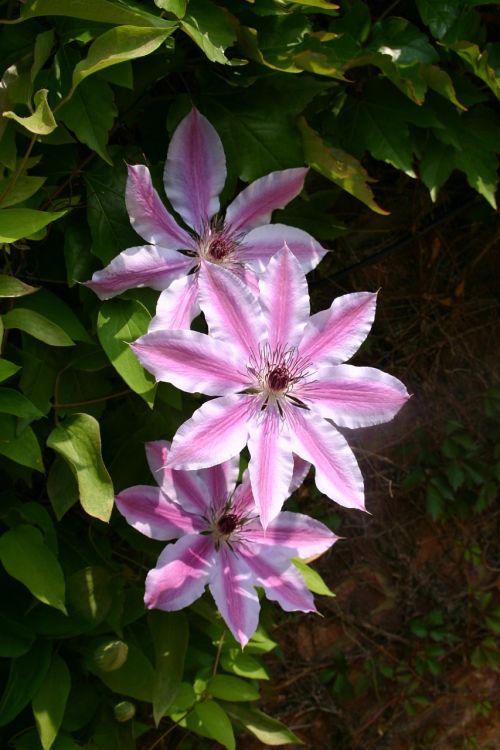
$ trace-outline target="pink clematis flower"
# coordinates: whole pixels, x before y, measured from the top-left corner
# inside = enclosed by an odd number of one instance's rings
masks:
[[[306,279],[295,256],[285,247],[274,256],[260,282],[261,293],[258,301],[236,276],[219,267],[207,265],[200,279],[201,304],[211,335],[190,331],[156,331],[139,338],[132,347],[142,364],[160,380],[170,382],[182,390],[220,396],[204,404],[176,432],[167,466],[178,469],[197,469],[225,461],[236,454],[248,443],[251,456],[249,471],[254,496],[264,528],[275,518],[287,497],[293,470],[292,452],[315,466],[317,489],[346,507],[364,508],[363,480],[356,460],[344,437],[334,426],[354,428],[386,422],[394,416],[409,396],[402,382],[378,369],[341,364],[353,355],[369,332],[375,312],[376,294],[366,293],[348,294],[335,300],[329,309],[309,317],[309,298]]]
[[[157,567],[150,571],[146,580],[145,602],[147,607],[171,611],[178,610],[188,606],[201,596],[208,585],[223,619],[243,648],[257,627],[260,607],[254,586],[263,587],[268,598],[278,602],[285,611],[315,612],[314,601],[301,576],[289,558],[316,556],[329,548],[338,539],[326,526],[302,514],[283,512],[264,531],[258,520],[247,473],[237,488],[238,460],[230,460],[221,465],[195,472],[173,471],[165,468],[171,445],[163,440],[146,444],[148,462],[159,487],[137,486],[124,490],[115,499],[120,512],[135,529],[152,538],[160,540],[178,539],[177,543],[167,545],[159,558]],[[309,466],[297,458],[290,493],[301,483]]]
[[[165,192],[172,206],[182,218],[188,229],[181,227],[167,210],[153,186],[148,168],[142,165],[130,166],[126,192],[126,203],[132,226],[150,244],[126,249],[86,283],[101,299],[108,299],[130,288],[147,286],[162,292],[150,330],[169,328],[189,328],[192,319],[199,313],[198,296],[198,271],[202,260],[227,267],[255,288],[257,273],[262,272],[270,258],[286,241],[306,272],[315,267],[326,252],[312,236],[300,229],[280,224],[269,224],[273,210],[283,207],[301,192],[307,171],[304,167],[276,171],[256,180],[243,190],[227,208],[224,221],[218,218],[219,196],[226,179],[225,157],[221,141],[216,131],[206,118],[194,108],[182,121],[171,138],[164,173]]]

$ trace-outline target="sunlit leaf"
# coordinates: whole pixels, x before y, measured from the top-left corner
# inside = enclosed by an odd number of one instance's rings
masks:
[[[58,126],[47,100],[48,89],[40,89],[34,96],[35,110],[32,115],[24,117],[18,115],[12,111],[3,112],[3,117],[14,120],[32,133],[39,135],[47,135],[53,131]]]
[[[62,721],[71,685],[71,679],[69,670],[66,664],[58,654],[54,654],[52,661],[43,681],[33,698],[32,705],[33,713],[43,750],[50,750],[59,731]]]

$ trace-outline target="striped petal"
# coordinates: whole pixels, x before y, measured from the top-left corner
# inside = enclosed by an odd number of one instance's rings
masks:
[[[284,207],[301,192],[308,169],[304,168],[295,168],[272,172],[254,181],[238,195],[228,207],[226,213],[226,221],[233,231],[238,232],[269,223],[273,211]]]
[[[253,418],[249,424],[249,430],[250,434],[248,444],[251,457],[249,465],[249,473],[256,506],[260,516],[262,525],[265,529],[280,511],[283,504],[289,495],[289,491],[293,470],[293,459],[289,433],[286,423],[281,419],[277,410],[269,410],[261,412]]]
[[[155,376],[158,381],[168,382],[184,391],[204,393],[210,395],[216,395],[234,392],[248,386],[248,377],[240,368],[238,359],[233,348],[204,334],[193,331],[179,330],[155,331],[139,338],[131,346],[142,365]]]
[[[192,534],[202,531],[206,525],[200,517],[185,512],[180,506],[173,502],[157,487],[141,486],[136,486],[127,489],[117,495],[116,500],[117,508],[131,526],[141,533],[153,539],[164,540],[176,539],[187,534]]]
[[[350,359],[361,345],[367,336],[374,320],[377,294],[367,292],[359,292],[345,295],[335,299],[330,308],[313,315],[306,326],[303,339],[300,345],[300,352],[301,356],[317,365],[335,365]]]
[[[198,301],[198,274],[193,273],[176,280],[166,289],[161,294],[157,303],[156,313],[149,326],[148,332],[162,330],[189,329],[192,321],[200,312]]]
[[[145,448],[149,467],[155,479],[163,492],[170,498],[179,504],[184,510],[201,515],[205,514],[210,502],[210,497],[207,493],[205,485],[197,472],[167,469],[166,464],[170,453],[171,445],[170,441],[155,441],[146,443]]]
[[[208,324],[210,334],[223,342],[231,343],[238,350],[245,364],[251,354],[257,351],[259,343],[265,334],[265,325],[258,302],[241,280],[237,276],[226,269],[211,263],[203,262],[199,274],[200,304]]]
[[[105,268],[94,273],[91,280],[84,284],[95,292],[101,300],[105,300],[113,297],[128,289],[147,287],[160,291],[165,289],[176,279],[188,273],[193,264],[193,260],[174,250],[154,245],[146,245],[126,249],[112,260]]]
[[[327,550],[337,541],[338,537],[323,524],[316,520],[302,514],[284,511],[280,513],[264,530],[257,521],[253,521],[245,526],[245,540],[262,545],[285,548],[289,549],[289,556],[295,556],[306,558],[319,555]]]
[[[272,351],[277,348],[288,349],[296,345],[302,337],[304,328],[309,317],[310,308],[309,303],[309,295],[305,276],[296,258],[285,245],[271,260],[266,272],[260,280],[262,310],[268,332],[268,340]]]
[[[224,547],[219,550],[217,565],[211,578],[210,587],[211,592],[221,615],[237,641],[244,647],[255,631],[258,625],[260,606],[258,598],[254,588],[253,576],[245,561],[231,551]]]
[[[174,438],[168,462],[168,466],[173,468],[191,470],[209,467],[225,462],[240,452],[246,444],[248,437],[248,421],[254,406],[254,397],[244,395],[231,395],[223,398],[218,398],[207,402],[194,413],[179,429]]]
[[[218,508],[222,507],[235,488],[239,472],[239,453],[223,463],[211,467],[198,470],[197,474],[204,485],[205,491],[205,495],[209,498],[213,508]],[[185,473],[191,474],[194,472],[186,472]]]
[[[202,595],[215,566],[216,555],[212,539],[207,536],[189,534],[184,536],[175,543],[167,546],[158,559],[157,566],[149,572],[146,581],[146,588],[144,602],[148,608],[156,608],[168,611],[175,611],[187,607]]]
[[[211,218],[219,209],[219,195],[224,185],[226,177],[225,155],[221,141],[215,129],[197,109],[193,108],[189,114],[183,119],[173,134],[168,151],[164,174],[165,191],[172,205],[188,225],[201,234]]]
[[[247,263],[257,271],[261,273],[265,271],[266,267],[273,255],[283,247],[283,243],[286,243],[301,265],[302,270],[306,273],[315,268],[327,252],[309,233],[297,228],[277,223],[266,225],[253,229],[245,236],[242,244],[238,251],[238,256],[241,261]]]
[[[391,375],[374,368],[345,365],[339,365],[330,367],[323,367],[316,374],[313,382],[305,384],[297,390],[298,397],[322,416],[331,419],[340,427],[356,428],[374,425],[390,421],[408,399],[409,395],[404,385],[397,379]]]
[[[345,439],[333,426],[320,416],[296,407],[288,416],[293,451],[316,467],[315,480],[319,490],[341,505],[364,510],[364,502],[363,479],[357,462]]]
[[[164,206],[157,192],[153,187],[149,169],[142,165],[129,165],[125,199],[132,227],[145,240],[150,243],[173,249],[192,249],[194,245],[192,238],[185,230],[180,227]]]
[[[274,554],[271,560],[269,555],[265,555],[250,549],[240,549],[239,551],[254,575],[256,584],[263,588],[268,599],[278,602],[285,611],[291,611],[316,612],[313,596],[307,588],[303,578],[289,560],[278,554]]]

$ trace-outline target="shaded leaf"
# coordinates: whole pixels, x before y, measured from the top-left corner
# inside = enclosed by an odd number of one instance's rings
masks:
[[[209,680],[207,687],[208,693],[213,697],[229,701],[253,701],[259,699],[259,691],[251,684],[247,681],[235,677],[224,675],[216,675]]]
[[[41,288],[36,295],[27,299],[22,302],[23,309],[30,310],[43,316],[64,331],[71,340],[75,341],[90,342],[91,339],[77,316],[71,307],[55,294],[45,288]]]
[[[131,2],[122,0],[118,3],[107,0],[28,0],[22,10],[21,19],[52,15],[64,16],[102,23],[115,24],[124,24],[142,26],[152,26],[163,27],[167,22],[158,16],[152,15],[139,6]]]
[[[19,622],[11,619],[5,614],[0,611],[0,657],[7,657],[12,658],[20,656],[26,653],[31,647],[35,637],[33,633]]]
[[[33,698],[32,705],[33,713],[43,750],[50,750],[59,731],[62,721],[71,685],[70,673],[66,664],[58,654],[54,654],[52,661],[43,681]]]
[[[4,359],[0,359],[0,382],[4,381],[13,375],[20,370],[19,366],[9,361]]]
[[[35,419],[43,416],[42,412],[20,392],[14,389],[1,387],[0,390],[0,413],[4,413],[13,415],[27,419]]]
[[[96,625],[103,621],[109,612],[112,601],[113,585],[110,573],[101,566],[88,566],[72,574],[67,581],[67,598],[68,608],[87,622]]]
[[[4,315],[3,320],[6,329],[18,329],[51,346],[62,347],[73,346],[74,342],[64,331],[61,327],[54,323],[44,316],[32,310],[20,308],[15,308]]]
[[[97,420],[87,414],[75,414],[65,420],[51,432],[47,440],[47,445],[61,455],[68,463],[77,481],[82,506],[88,514],[106,522],[108,521],[113,507],[114,495],[112,483],[101,456],[101,444],[99,426]]]
[[[22,656],[11,661],[8,680],[0,702],[0,726],[4,726],[14,719],[29,702],[40,686],[50,665],[52,647],[50,641],[43,639],[34,643],[30,651]]]
[[[24,296],[38,291],[38,289],[25,283],[14,277],[3,274],[0,274],[0,298],[9,297],[7,298]]]
[[[18,204],[26,200],[38,191],[45,181],[46,177],[30,176],[21,176],[14,182],[12,177],[0,180],[0,195],[6,195],[2,198],[1,205],[4,208]]]
[[[77,481],[67,463],[58,456],[50,468],[47,480],[47,491],[55,516],[59,522],[65,514],[79,499],[79,493]]]
[[[436,201],[439,191],[448,179],[455,167],[455,156],[453,148],[438,142],[431,134],[429,136],[425,146],[425,151],[419,163],[419,173],[422,180],[429,190],[433,202]]]
[[[151,663],[140,649],[133,644],[129,644],[128,657],[122,666],[112,671],[100,670],[95,663],[88,660],[87,665],[88,669],[98,676],[110,690],[116,693],[143,701],[152,702],[155,674]]]
[[[59,109],[58,116],[70,130],[74,132],[79,141],[86,144],[108,163],[112,163],[107,148],[108,134],[113,124],[117,111],[114,102],[114,95],[110,86],[103,80],[99,78],[94,78],[90,80],[83,80],[69,100]]]
[[[41,452],[39,444],[34,432],[30,427],[26,427],[18,432],[16,416],[4,416],[0,421],[0,454],[5,456],[11,460],[22,465],[40,472],[44,471]]]
[[[209,60],[224,64],[229,62],[224,51],[236,41],[236,35],[233,27],[230,23],[227,11],[207,0],[190,0],[187,10],[181,21],[181,27],[205,53]]]
[[[155,678],[153,690],[153,713],[155,722],[157,726],[173,702],[183,677],[185,657],[189,638],[189,627],[185,615],[181,612],[163,612],[158,611],[149,613],[148,620],[149,628],[152,635],[155,649]]]

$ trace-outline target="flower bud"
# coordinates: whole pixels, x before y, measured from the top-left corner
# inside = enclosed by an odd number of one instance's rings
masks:
[[[131,720],[135,716],[136,710],[135,705],[128,701],[121,701],[115,705],[113,711],[115,719],[119,722],[125,722]]]
[[[96,667],[101,671],[110,672],[118,669],[126,662],[128,655],[128,645],[122,641],[118,640],[114,640],[102,644],[96,649],[93,655],[93,660]]]

